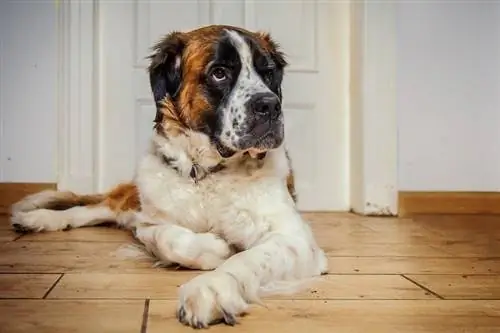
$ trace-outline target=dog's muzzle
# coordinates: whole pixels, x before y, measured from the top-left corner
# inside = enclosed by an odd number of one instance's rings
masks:
[[[240,145],[244,148],[272,149],[278,147],[283,140],[284,130],[281,102],[275,94],[268,92],[254,94],[246,103],[247,115],[247,129]]]

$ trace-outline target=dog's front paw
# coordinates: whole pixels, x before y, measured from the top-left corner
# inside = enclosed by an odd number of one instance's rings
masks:
[[[193,249],[197,247],[197,259],[195,260],[197,268],[203,270],[212,270],[216,268],[232,255],[233,251],[226,241],[211,233],[204,233],[202,234],[196,234],[192,247]]]
[[[224,323],[232,326],[236,324],[236,316],[240,315],[247,309],[248,305],[242,296],[238,283],[231,275],[221,272],[213,271],[198,276],[180,287],[180,295],[177,313],[177,317],[180,322],[188,326],[195,328],[207,328],[210,324]]]

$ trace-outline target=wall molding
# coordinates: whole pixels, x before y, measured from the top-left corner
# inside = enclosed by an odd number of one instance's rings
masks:
[[[396,96],[396,2],[373,2],[366,0],[351,1],[350,32],[351,44],[350,57],[350,190],[351,211],[364,215],[384,215],[393,216],[398,214],[397,177],[397,131]]]
[[[98,44],[97,5],[95,0],[60,0],[58,4],[58,114],[58,180],[57,185],[59,189],[86,193],[95,191],[97,180],[96,166],[98,131],[97,112],[99,87],[98,83],[97,58]]]
[[[425,214],[481,214],[496,215],[500,214],[500,192],[458,192],[450,191],[432,192],[410,191],[401,191],[399,194],[399,216],[404,217]]]

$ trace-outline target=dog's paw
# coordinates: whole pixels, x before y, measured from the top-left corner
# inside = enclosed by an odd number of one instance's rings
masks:
[[[212,270],[216,268],[234,253],[228,243],[224,240],[211,233],[194,233],[175,226],[170,227],[167,225],[148,225],[150,226],[137,227],[134,232],[135,238],[141,242],[147,250],[164,263],[175,263],[186,268],[204,270]]]
[[[204,233],[202,234],[195,234],[196,239],[193,243],[193,246],[198,247],[197,253],[198,253],[197,257],[198,269],[205,270],[212,270],[216,268],[224,262],[228,258],[234,253],[231,248],[226,241],[211,233]]]
[[[180,287],[180,294],[178,307],[176,315],[179,321],[185,325],[195,328],[206,328],[210,325],[221,323],[232,326],[237,323],[236,317],[246,311],[248,304],[242,296],[237,281],[227,273],[212,271],[198,276]]]
[[[31,232],[52,231],[63,230],[68,228],[68,223],[65,223],[59,216],[55,216],[57,212],[50,210],[42,209],[39,209],[26,212],[18,212],[12,215],[10,219],[11,225],[16,232],[24,233]]]

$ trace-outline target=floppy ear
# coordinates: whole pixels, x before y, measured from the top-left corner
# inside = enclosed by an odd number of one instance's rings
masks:
[[[271,56],[273,59],[280,67],[285,68],[288,64],[285,58],[285,54],[281,50],[279,43],[278,43],[271,37],[270,33],[262,31],[259,31],[258,34],[261,39],[267,44],[268,51],[270,52]]]
[[[162,114],[158,103],[168,97],[175,99],[180,90],[182,79],[182,54],[186,44],[184,34],[179,32],[172,32],[159,41],[152,49],[153,53],[149,58],[151,62],[148,68],[149,73],[150,85],[157,108],[156,116],[154,122],[159,123],[162,119]]]

